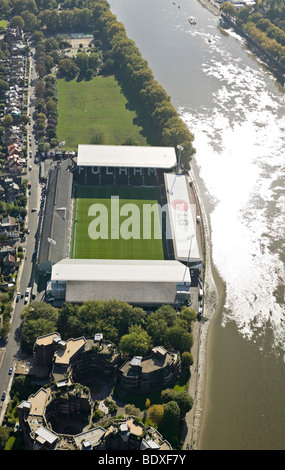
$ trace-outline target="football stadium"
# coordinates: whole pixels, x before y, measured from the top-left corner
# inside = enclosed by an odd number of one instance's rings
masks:
[[[168,147],[88,145],[79,145],[76,157],[53,163],[49,166],[46,187],[46,195],[37,260],[38,271],[47,278],[46,299],[55,303],[66,302],[81,303],[87,300],[107,300],[116,299],[144,307],[153,307],[164,304],[179,305],[188,303],[190,298],[191,274],[194,268],[201,269],[202,257],[201,224],[188,173],[178,168],[175,148]]]

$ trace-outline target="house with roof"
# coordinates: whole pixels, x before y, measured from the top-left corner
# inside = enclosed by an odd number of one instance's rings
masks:
[[[7,146],[8,155],[7,159],[9,160],[11,157],[22,156],[22,154],[23,154],[21,145],[17,142],[15,142]]]
[[[16,175],[17,175],[21,174],[23,170],[24,164],[26,161],[26,160],[20,157],[16,156],[13,156],[9,158],[7,165],[10,173]]]
[[[14,217],[13,217],[9,215],[2,219],[2,222],[0,222],[0,233],[7,236],[9,238],[18,238],[19,234],[19,224]]]
[[[8,253],[2,257],[2,263],[3,267],[9,268],[12,273],[15,269],[15,268],[19,266],[20,261],[15,254],[9,253]]]

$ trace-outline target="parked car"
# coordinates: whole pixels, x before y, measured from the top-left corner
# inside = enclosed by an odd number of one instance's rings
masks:
[[[9,369],[9,375],[11,375],[13,371],[13,369],[11,366]]]
[[[20,296],[20,292],[18,292],[16,298],[16,302],[19,302]]]
[[[6,391],[4,391],[2,395],[1,400],[4,401],[6,396]]]
[[[25,294],[25,298],[24,303],[26,304],[30,301],[31,289],[29,286],[26,290]]]

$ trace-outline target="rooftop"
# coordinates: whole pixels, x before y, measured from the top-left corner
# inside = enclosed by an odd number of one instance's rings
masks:
[[[189,184],[187,176],[183,174],[165,173],[165,185],[167,193],[167,198],[169,207],[170,219],[175,256],[176,260],[187,261],[194,261],[198,262],[202,261],[201,250],[199,244],[197,235],[196,210],[196,205],[191,203],[189,188]]]
[[[116,167],[155,168],[170,169],[175,166],[177,162],[175,150],[173,147],[168,147],[132,146],[100,145],[78,145],[77,166],[84,166]]]
[[[73,338],[68,340],[64,348],[58,348],[54,355],[55,359],[55,364],[59,364],[68,365],[70,361],[71,358],[84,346],[86,342],[85,338],[81,337],[82,338],[73,339]]]
[[[79,449],[81,447],[85,441],[89,441],[89,442],[92,447],[96,447],[101,441],[102,438],[105,434],[106,430],[102,427],[98,426],[98,427],[92,429],[88,431],[75,435],[74,438],[75,442]]]
[[[51,333],[37,338],[36,341],[36,345],[41,346],[46,346],[52,344],[53,340],[56,338],[60,338],[60,335],[57,333]]]
[[[51,281],[93,281],[110,282],[114,281],[123,282],[162,282],[185,283],[190,286],[191,280],[189,270],[181,262],[174,260],[135,260],[81,259],[70,259],[66,258],[55,264],[52,268]]]

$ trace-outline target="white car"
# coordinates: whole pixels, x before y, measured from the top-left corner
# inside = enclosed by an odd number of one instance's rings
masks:
[[[31,288],[27,288],[25,293],[25,297],[24,301],[25,305],[29,300],[30,298],[30,294]]]

